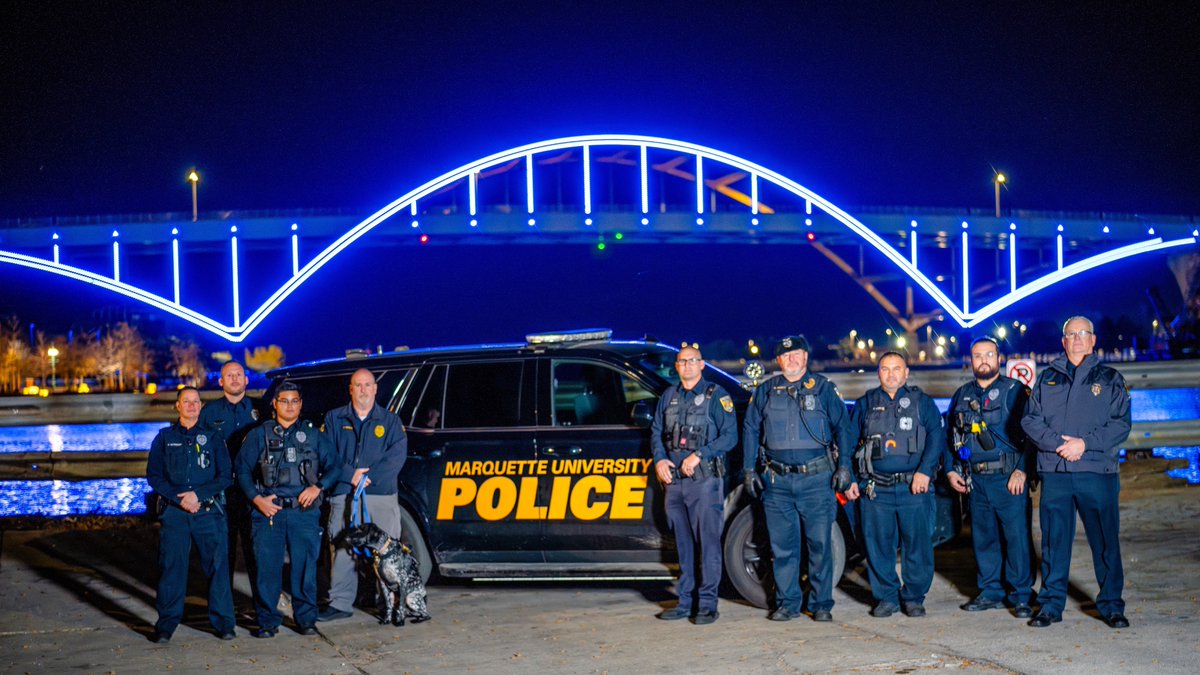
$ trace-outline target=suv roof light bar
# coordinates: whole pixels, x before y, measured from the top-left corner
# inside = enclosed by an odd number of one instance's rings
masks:
[[[607,341],[611,339],[612,329],[595,328],[530,334],[525,337],[528,345],[566,343],[599,340]]]

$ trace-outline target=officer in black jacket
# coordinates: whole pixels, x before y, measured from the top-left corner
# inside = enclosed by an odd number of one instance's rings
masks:
[[[1006,596],[1005,581],[1009,589],[1007,596],[1017,617],[1028,618],[1033,614],[1029,605],[1032,596],[1031,545],[1029,526],[1030,502],[1027,486],[1028,457],[1025,435],[1020,425],[1029,390],[1015,379],[1000,375],[999,344],[989,337],[979,337],[971,343],[970,352],[974,380],[961,386],[952,397],[947,415],[947,425],[955,452],[944,462],[951,487],[961,493],[969,493],[972,539],[977,568],[978,595],[960,608],[967,611],[979,611],[1003,607]]]
[[[1040,505],[1040,522],[1042,538],[1042,587],[1038,594],[1039,610],[1028,625],[1041,628],[1060,621],[1066,598],[1076,515],[1083,521],[1095,565],[1095,573],[1100,589],[1096,601],[1097,610],[1111,628],[1129,627],[1122,596],[1124,580],[1119,538],[1119,447],[1128,437],[1131,427],[1130,398],[1123,378],[1116,370],[1101,363],[1093,353],[1096,342],[1093,324],[1087,317],[1073,316],[1063,326],[1064,353],[1039,374],[1022,425],[1037,449],[1037,468],[1043,484]]]
[[[665,487],[665,506],[670,527],[675,536],[680,572],[676,589],[679,596],[678,606],[658,614],[660,619],[676,621],[694,615],[693,622],[698,625],[710,624],[718,618],[717,606],[718,588],[722,573],[723,483],[725,455],[737,444],[736,418],[732,399],[722,387],[703,379],[704,362],[698,346],[684,346],[678,353],[675,365],[681,383],[669,387],[659,401],[651,428],[651,441],[656,474]],[[701,556],[701,582],[697,593],[694,556],[698,544]]]
[[[800,583],[801,531],[808,550],[808,574],[812,592],[807,604],[814,621],[832,621],[832,590],[837,581],[833,576],[832,535],[838,505],[834,492],[851,489],[850,452],[854,437],[845,405],[834,385],[823,376],[807,371],[809,343],[803,336],[787,336],[776,345],[775,354],[782,373],[764,382],[755,389],[744,421],[744,484],[747,492],[756,497],[761,484],[763,508],[774,558],[773,567],[776,590],[776,608],[767,618],[782,622],[801,615],[803,599]]]
[[[935,506],[931,480],[947,448],[942,416],[932,398],[907,383],[908,369],[905,356],[889,350],[878,359],[878,375],[881,386],[868,391],[855,402],[851,425],[859,434],[854,463],[865,500],[860,502],[872,593],[877,602],[870,615],[885,618],[901,608],[908,617],[923,617],[926,613],[923,603],[932,582],[934,571],[932,528]],[[903,587],[897,576],[895,562],[898,545],[902,553]]]
[[[235,638],[235,621],[228,570],[226,521],[223,506],[225,489],[232,481],[229,457],[220,437],[207,434],[197,423],[202,404],[198,391],[191,386],[178,390],[175,407],[179,415],[178,421],[160,431],[153,440],[148,456],[146,472],[147,481],[158,496],[161,512],[160,548],[158,561],[160,577],[156,601],[158,616],[153,641],[166,644],[182,619],[187,582],[190,553],[194,542],[209,585],[208,610],[211,624],[222,640]]]
[[[231,465],[236,458],[249,428],[258,421],[258,412],[255,407],[255,400],[246,395],[247,380],[243,366],[234,360],[222,364],[219,381],[223,395],[205,405],[200,412],[199,425],[214,435],[220,435],[228,449]],[[249,507],[239,487],[232,485],[227,491],[228,544],[229,570],[231,578],[236,568],[237,547],[240,538],[242,551],[252,588],[256,573],[251,539]]]
[[[251,515],[255,557],[258,565],[255,583],[257,588],[256,611],[259,628],[253,635],[260,638],[274,638],[282,619],[276,608],[280,597],[285,549],[291,564],[290,585],[295,622],[301,635],[317,634],[316,573],[321,540],[320,505],[323,490],[330,490],[342,476],[341,465],[327,438],[308,422],[299,422],[302,403],[299,387],[291,382],[284,382],[277,389],[272,402],[276,418],[251,429],[237,458],[236,473],[238,484],[254,508]]]
[[[401,515],[398,497],[398,476],[407,458],[407,439],[401,418],[376,403],[377,385],[374,375],[368,369],[359,369],[351,375],[349,386],[350,404],[326,412],[322,429],[333,445],[341,464],[343,475],[332,494],[328,534],[334,543],[352,518],[355,508],[360,518],[367,517],[397,541],[401,535]],[[338,546],[333,553],[328,605],[318,614],[320,622],[348,618],[356,596],[358,576],[355,572],[355,563],[346,547]],[[349,496],[364,482],[365,486],[358,506]]]

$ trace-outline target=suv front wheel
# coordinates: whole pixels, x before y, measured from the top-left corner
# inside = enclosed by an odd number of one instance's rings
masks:
[[[774,597],[774,582],[772,574],[772,555],[767,530],[758,505],[751,505],[743,509],[733,517],[727,529],[723,548],[725,572],[735,590],[753,606],[766,609],[770,607]],[[833,576],[835,583],[840,580],[844,570],[846,558],[846,548],[841,528],[836,521],[832,524],[831,543],[831,552],[833,556]],[[801,561],[803,571],[807,565],[807,555]],[[807,574],[802,574],[802,582],[806,584]]]

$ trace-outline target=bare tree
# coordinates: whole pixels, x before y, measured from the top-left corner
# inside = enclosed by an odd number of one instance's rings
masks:
[[[29,354],[29,349],[21,330],[21,320],[14,315],[5,320],[0,327],[0,390],[14,392],[19,392],[22,387],[22,381]]]
[[[193,340],[181,340],[173,337],[170,349],[171,357],[168,368],[180,381],[190,386],[202,386],[206,376],[207,370],[201,354],[199,345]]]

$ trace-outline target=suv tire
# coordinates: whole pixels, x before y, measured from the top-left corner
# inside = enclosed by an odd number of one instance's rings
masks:
[[[727,529],[723,548],[725,573],[734,589],[753,606],[765,609],[774,601],[774,583],[772,575],[772,556],[767,531],[758,504],[745,507],[733,517]],[[846,553],[845,541],[839,524],[835,521],[832,526],[831,547],[835,583],[841,579],[845,567]],[[801,565],[807,565],[806,556]]]
[[[428,582],[433,572],[433,562],[421,531],[415,520],[406,508],[402,504],[400,508],[401,532],[401,542],[409,547],[418,563],[420,574],[423,582]]]

